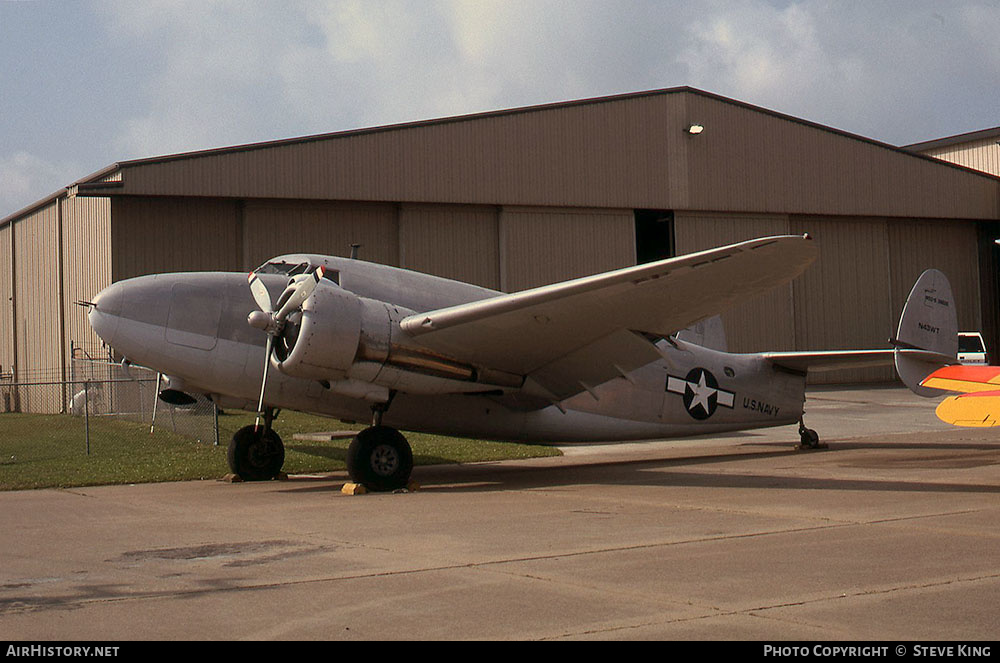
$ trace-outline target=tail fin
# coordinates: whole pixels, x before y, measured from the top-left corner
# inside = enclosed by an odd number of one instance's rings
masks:
[[[901,379],[916,394],[927,397],[942,395],[943,391],[920,386],[920,382],[936,369],[956,362],[958,343],[957,317],[954,299],[949,281],[943,273],[935,269],[927,269],[916,281],[907,299],[902,312],[895,342],[895,366]]]
[[[724,326],[720,316],[714,316],[703,320],[679,332],[677,338],[684,341],[710,349],[724,352],[728,350]]]

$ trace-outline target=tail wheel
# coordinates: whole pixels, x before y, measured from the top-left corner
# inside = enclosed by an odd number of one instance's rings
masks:
[[[381,491],[395,490],[407,486],[413,465],[413,459],[411,447],[405,438],[399,431],[387,426],[373,426],[362,431],[355,437],[348,449],[347,460],[348,471],[352,480],[372,490]]]
[[[249,425],[236,432],[233,437],[228,448],[227,459],[231,471],[245,481],[260,481],[273,479],[278,475],[283,465],[285,452],[283,444],[278,434],[268,428]]]
[[[819,435],[812,429],[807,428],[801,420],[799,426],[800,441],[802,447],[814,449],[820,447]]]

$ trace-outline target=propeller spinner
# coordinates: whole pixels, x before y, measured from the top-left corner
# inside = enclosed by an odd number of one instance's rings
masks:
[[[256,273],[250,273],[248,279],[250,290],[259,309],[248,314],[248,324],[267,333],[264,368],[255,424],[255,430],[259,429],[260,417],[262,412],[268,372],[270,361],[276,347],[276,340],[285,329],[291,315],[299,310],[312,293],[324,274],[322,265],[312,272],[298,275],[291,278],[276,304],[272,306],[269,293]]]

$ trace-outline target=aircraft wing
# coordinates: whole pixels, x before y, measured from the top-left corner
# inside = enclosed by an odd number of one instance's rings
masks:
[[[953,392],[961,392],[961,395],[947,398],[938,405],[936,413],[941,420],[956,426],[971,427],[991,427],[1000,425],[1000,366],[975,366],[955,365],[941,368],[928,375],[921,383],[922,386]]]
[[[818,250],[807,235],[763,238],[479,301],[413,315],[401,321],[402,329],[427,348],[477,365],[525,376],[542,388],[537,393],[554,401],[563,399],[661,358],[658,350],[638,332],[666,336],[723,311],[738,302],[788,282],[801,273],[815,258]]]

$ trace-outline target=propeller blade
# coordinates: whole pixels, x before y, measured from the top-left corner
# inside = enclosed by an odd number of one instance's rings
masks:
[[[260,418],[263,408],[267,377],[274,340],[274,335],[268,334],[266,345],[264,365],[261,388],[257,411],[257,416],[255,422],[255,431],[259,429],[260,422]]]
[[[299,307],[308,299],[323,276],[324,272],[323,267],[318,267],[315,271],[310,274],[294,277],[297,281],[295,289],[281,308],[274,316],[276,321],[283,322],[288,315]]]
[[[272,313],[272,306],[270,296],[268,291],[256,273],[249,273],[248,280],[251,292],[259,308],[266,313]]]

